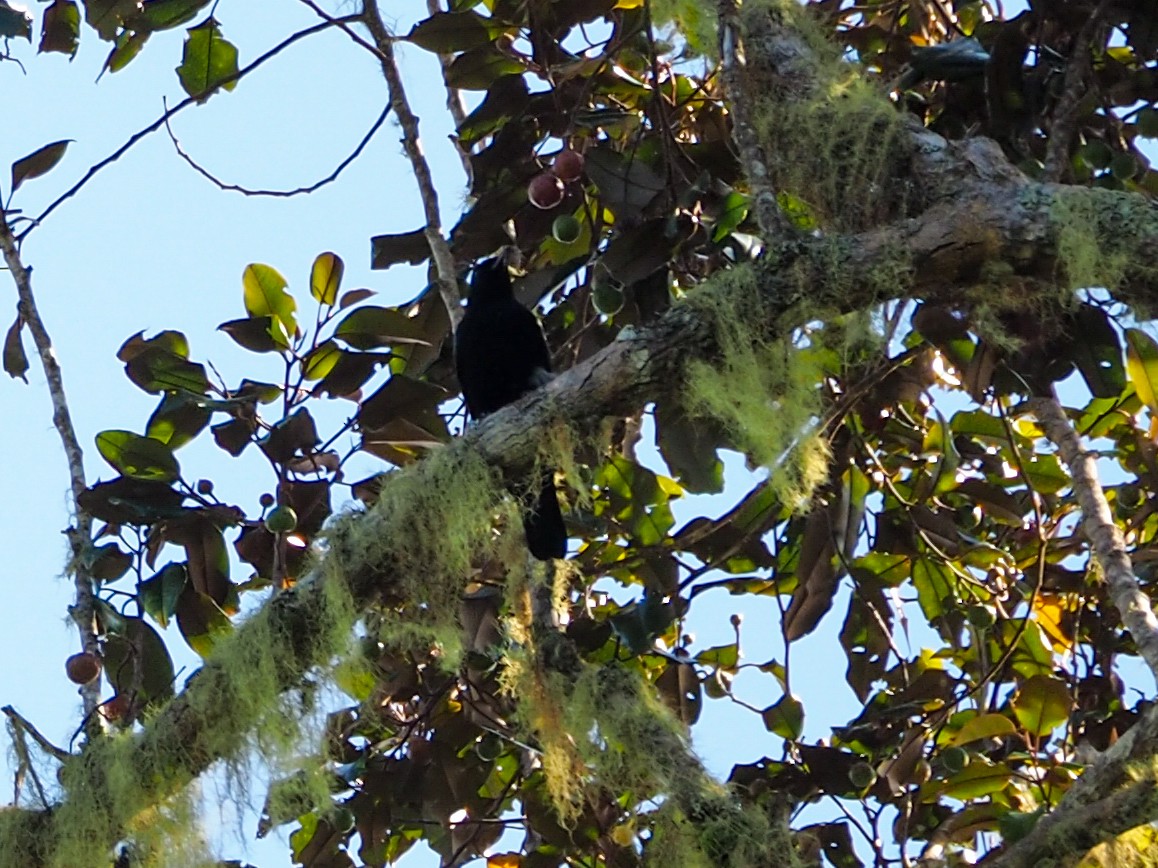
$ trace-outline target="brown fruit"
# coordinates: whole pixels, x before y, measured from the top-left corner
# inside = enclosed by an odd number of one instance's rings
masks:
[[[104,718],[111,722],[119,722],[125,719],[130,712],[131,702],[129,696],[122,694],[118,694],[99,706],[99,711]]]
[[[563,184],[555,175],[543,173],[533,178],[528,185],[528,198],[535,207],[543,210],[547,210],[556,206],[561,202],[564,196],[564,189]]]
[[[101,659],[97,655],[85,652],[81,652],[68,658],[66,662],[66,672],[69,679],[76,684],[82,685],[90,683],[100,676],[102,668]]]
[[[556,155],[552,167],[552,173],[563,182],[570,182],[578,180],[583,174],[585,158],[579,152],[567,149]]]

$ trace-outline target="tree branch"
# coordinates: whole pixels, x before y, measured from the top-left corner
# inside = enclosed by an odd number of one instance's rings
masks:
[[[1113,601],[1140,654],[1149,667],[1153,676],[1158,680],[1158,620],[1155,616],[1148,597],[1141,589],[1133,568],[1122,532],[1114,522],[1112,512],[1099,481],[1095,459],[1083,446],[1056,398],[1034,398],[1029,405],[1046,435],[1056,446],[1072,477],[1074,491],[1081,509],[1083,529],[1092,546],[1094,555],[1106,578]]]
[[[442,232],[438,195],[432,179],[432,174],[423,152],[419,131],[419,120],[411,109],[394,52],[394,39],[384,24],[376,0],[363,0],[362,18],[382,58],[381,66],[388,85],[391,104],[403,130],[403,144],[419,189],[426,221],[425,232],[435,265],[438,289],[455,329],[463,315],[455,262],[448,243]]]
[[[53,408],[53,422],[64,451],[69,474],[75,523],[67,532],[71,554],[69,569],[73,576],[74,600],[69,612],[76,625],[83,651],[99,656],[95,616],[95,585],[90,570],[92,542],[92,519],[80,505],[79,499],[87,487],[82,450],[72,422],[61,370],[50,336],[38,310],[31,282],[31,270],[22,263],[19,245],[11,230],[7,214],[0,212],[0,250],[17,289],[19,311],[32,336],[46,381]],[[79,687],[85,719],[100,722],[94,713],[100,702],[100,680]]]

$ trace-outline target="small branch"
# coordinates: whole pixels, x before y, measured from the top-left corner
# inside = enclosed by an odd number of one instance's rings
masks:
[[[15,236],[17,242],[23,241],[31,231],[41,225],[48,216],[67,200],[75,195],[99,172],[119,159],[140,141],[166,124],[172,117],[205,97],[201,95],[197,97],[187,97],[171,109],[166,110],[160,117],[131,136],[110,155],[89,167],[81,179],[46,207],[22,232]],[[223,79],[219,84],[223,85],[238,81],[299,40],[344,22],[358,20],[358,16],[346,16],[341,19],[332,19],[294,33],[234,74]]]
[[[1047,436],[1056,446],[1072,477],[1074,491],[1081,509],[1083,529],[1091,544],[1095,558],[1105,574],[1113,601],[1140,654],[1158,681],[1158,623],[1148,598],[1140,589],[1122,533],[1113,520],[1113,516],[1098,478],[1094,457],[1083,449],[1080,439],[1069,422],[1060,404],[1053,398],[1035,398],[1030,403],[1030,409],[1037,418]]]
[[[454,259],[447,241],[442,232],[438,196],[429,166],[424,155],[419,133],[419,120],[410,107],[394,52],[394,39],[384,24],[376,0],[364,0],[362,18],[382,57],[381,67],[388,86],[391,104],[403,130],[403,145],[419,188],[426,221],[425,232],[432,254],[437,275],[438,289],[449,314],[452,324],[456,328],[463,315]]]
[[[72,421],[64,386],[63,377],[50,337],[38,310],[31,283],[31,271],[22,261],[18,244],[9,224],[7,214],[0,212],[0,250],[17,289],[19,311],[33,338],[45,377],[53,408],[53,422],[64,450],[69,473],[75,524],[67,530],[71,554],[70,568],[74,585],[74,601],[69,611],[77,627],[82,649],[87,653],[99,655],[95,623],[96,599],[94,591],[95,584],[88,567],[92,542],[92,519],[80,506],[80,498],[87,486],[83,455]],[[100,679],[95,680],[79,688],[85,717],[90,718],[100,702]]]
[[[1060,181],[1069,161],[1070,146],[1076,132],[1079,106],[1086,90],[1085,85],[1091,66],[1091,53],[1094,42],[1102,25],[1102,21],[1110,0],[1101,0],[1096,10],[1092,13],[1075,38],[1068,62],[1062,95],[1056,108],[1050,130],[1044,166],[1043,179],[1049,181]]]
[[[253,189],[222,181],[199,164],[183,149],[174,133],[167,117],[164,122],[165,128],[178,155],[197,172],[223,191],[236,192],[246,196],[288,198],[313,192],[335,181],[340,175],[361,153],[385,121],[390,111],[388,104],[369,130],[351,153],[326,177],[309,185],[290,190]]]
[[[446,84],[447,108],[455,124],[456,131],[462,128],[467,116],[461,91]],[[464,169],[468,182],[468,189],[473,183],[473,170],[470,160],[469,151],[462,148],[455,136],[455,145]],[[446,81],[446,73],[453,59],[451,55],[439,52],[438,57],[443,71],[444,81]],[[427,0],[427,10],[431,15],[443,11],[440,4],[439,0]]]
[[[12,726],[31,737],[42,750],[60,762],[70,759],[73,755],[67,751],[55,745],[44,736],[38,729],[11,706],[7,705],[0,709],[9,719]]]
[[[732,118],[732,133],[739,150],[739,157],[749,184],[758,224],[766,239],[783,234],[790,228],[779,208],[773,183],[762,148],[748,109],[751,101],[745,91],[745,70],[746,62],[741,35],[739,3],[735,0],[719,0],[718,9],[722,79]]]

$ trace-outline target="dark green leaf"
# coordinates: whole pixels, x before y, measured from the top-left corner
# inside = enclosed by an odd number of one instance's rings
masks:
[[[39,53],[53,52],[67,54],[70,58],[75,56],[79,42],[80,12],[75,0],[53,0],[52,4],[43,12]]]
[[[140,10],[140,0],[85,0],[84,6],[86,22],[96,31],[102,40],[112,41],[125,23],[126,19],[133,17]]]
[[[334,336],[355,349],[368,350],[399,344],[426,344],[421,325],[398,309],[373,306],[364,306],[355,309],[342,320],[335,330]]]
[[[454,59],[445,72],[445,80],[448,87],[470,90],[485,90],[500,76],[511,74],[520,74],[526,70],[523,63],[490,45],[465,52]]]
[[[420,229],[405,233],[375,236],[371,238],[372,250],[371,268],[375,270],[383,270],[400,263],[416,265],[430,258],[430,247],[424,230]]]
[[[130,695],[143,706],[163,701],[173,694],[174,671],[172,661],[162,639],[154,629],[140,618],[125,618],[120,628],[108,636],[104,650],[105,674],[118,693]]]
[[[175,611],[178,627],[189,646],[200,656],[204,658],[210,654],[216,642],[232,631],[232,624],[228,617],[210,597],[198,592],[189,583],[179,597]]]
[[[149,419],[146,429],[146,436],[166,444],[174,451],[194,439],[209,423],[212,412],[202,404],[184,393],[174,394],[170,393],[163,396],[160,404]]]
[[[0,37],[7,38],[25,37],[31,43],[31,38],[33,18],[31,14],[23,9],[11,7],[6,0],[0,0]]]
[[[106,430],[96,435],[96,445],[103,458],[117,471],[131,478],[147,481],[172,482],[180,476],[179,465],[170,448],[159,441],[122,430]]]
[[[276,352],[288,348],[283,330],[275,327],[274,316],[256,316],[226,322],[217,327],[244,348],[257,353]]]
[[[44,146],[25,157],[15,162],[12,166],[12,192],[18,189],[24,181],[44,175],[57,165],[64,155],[71,140],[62,140]]]
[[[498,29],[486,19],[471,10],[464,12],[438,12],[417,24],[405,38],[430,52],[449,54],[489,45],[492,41]]]
[[[104,68],[110,72],[114,73],[124,68],[138,55],[148,38],[149,34],[126,31],[118,36],[114,47],[110,52],[106,60]]]
[[[267,436],[258,442],[263,452],[272,460],[279,463],[285,463],[298,454],[308,454],[318,442],[317,428],[308,410],[301,408],[274,425]]]
[[[1123,364],[1122,349],[1117,333],[1104,309],[1090,305],[1082,305],[1075,318],[1075,331],[1078,338],[1071,343],[1071,349],[1073,360],[1095,398],[1110,398],[1118,396],[1126,387],[1126,372]]]
[[[26,384],[28,381],[25,375],[29,368],[29,363],[23,347],[22,338],[23,318],[18,314],[15,320],[8,330],[4,341],[2,354],[4,371],[12,378],[21,378]]]
[[[151,578],[138,584],[138,593],[142,607],[162,628],[166,628],[176,611],[176,607],[188,580],[185,564],[169,563]]]
[[[199,11],[209,5],[212,0],[144,0],[143,7],[139,14],[132,18],[133,29],[155,31],[173,28],[192,20]]]
[[[252,420],[242,419],[233,419],[214,426],[211,429],[214,439],[218,446],[236,458],[250,443],[256,430],[256,426]]]
[[[358,415],[359,426],[365,431],[381,429],[394,419],[405,419],[425,430],[433,432],[445,432],[445,425],[438,413],[438,406],[450,396],[447,390],[435,384],[395,374],[382,387],[364,401]]]
[[[777,702],[763,711],[763,721],[767,730],[787,740],[794,741],[799,739],[803,733],[804,713],[803,704],[796,698],[790,695],[786,695]]]
[[[103,582],[116,580],[124,576],[132,564],[133,556],[126,552],[122,551],[116,543],[110,543],[93,548],[91,556],[90,571],[93,578]]]

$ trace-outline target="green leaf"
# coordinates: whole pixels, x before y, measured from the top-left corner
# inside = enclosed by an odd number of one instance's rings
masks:
[[[444,54],[455,53],[489,45],[499,29],[473,11],[463,12],[438,12],[415,25],[405,38],[427,51]]]
[[[1016,734],[1016,728],[1010,719],[1002,714],[990,713],[979,715],[966,722],[953,737],[950,743],[954,745],[964,745],[974,741],[986,738],[1002,737]]]
[[[178,602],[188,582],[187,570],[184,564],[170,562],[151,578],[138,584],[138,594],[143,610],[163,628],[167,628],[170,620],[176,612]]]
[[[286,288],[288,284],[285,278],[274,267],[256,263],[247,266],[243,273],[243,297],[246,310],[250,317],[271,317],[281,325],[284,335],[274,335],[274,341],[288,346],[290,339],[296,334],[296,302]],[[271,334],[278,330],[271,328]]]
[[[31,37],[33,18],[31,14],[22,8],[14,8],[4,0],[0,0],[0,36],[6,39],[11,38],[24,37],[31,43]]]
[[[196,591],[190,584],[185,587],[178,601],[175,612],[179,630],[191,648],[202,658],[206,658],[212,651],[214,646],[219,640],[232,631],[232,624],[228,617],[210,597]]]
[[[19,313],[7,332],[3,346],[2,358],[4,371],[12,378],[21,378],[26,384],[28,381],[25,375],[29,368],[29,363],[22,342],[22,330],[25,323]]]
[[[303,378],[307,380],[320,380],[328,376],[345,354],[332,340],[327,340],[313,349],[301,359],[301,370]]]
[[[236,85],[236,76],[239,70],[237,48],[222,36],[218,22],[211,16],[195,27],[188,29],[181,64],[176,68],[182,87],[190,96],[204,102],[219,87],[231,92]]]
[[[696,662],[715,666],[722,669],[733,670],[738,666],[739,658],[739,648],[736,642],[726,645],[712,647],[698,653],[694,658]]]
[[[104,672],[117,692],[133,695],[142,705],[162,701],[172,695],[175,675],[172,661],[162,639],[155,629],[140,618],[123,618],[114,631],[111,627],[104,648]]]
[[[416,344],[430,346],[424,336],[420,324],[398,309],[375,306],[363,306],[354,310],[344,318],[335,330],[334,336],[355,349],[367,350],[399,344]]]
[[[165,444],[174,451],[192,440],[208,425],[213,412],[184,393],[170,393],[164,395],[160,404],[149,419],[146,429],[146,436]]]
[[[1072,706],[1072,698],[1065,682],[1048,675],[1035,675],[1028,679],[1011,699],[1010,703],[1019,722],[1026,731],[1037,736],[1045,736],[1068,721]]]
[[[503,75],[524,73],[525,69],[523,63],[489,45],[459,54],[447,68],[444,75],[446,86],[467,90],[485,90],[498,78]]]
[[[1152,414],[1158,414],[1158,342],[1146,332],[1136,328],[1127,328],[1125,332],[1126,342],[1127,374],[1139,398]]]
[[[971,764],[951,777],[938,787],[941,794],[950,798],[966,801],[980,798],[1001,792],[1011,786],[1013,771],[1006,763],[990,764],[979,761]]]
[[[140,9],[140,0],[85,0],[84,4],[86,21],[98,34],[102,40],[111,41],[124,26],[127,19],[135,15]]]
[[[791,695],[785,695],[779,701],[765,709],[762,714],[765,727],[769,731],[787,740],[792,741],[798,740],[803,734],[804,710],[803,704],[795,697]]]
[[[180,476],[179,464],[168,446],[156,440],[123,430],[105,430],[96,435],[96,445],[102,457],[117,471],[130,478],[148,481],[173,482]]]
[[[728,194],[721,208],[721,212],[717,218],[713,232],[713,241],[718,242],[739,227],[748,214],[749,206],[748,197],[732,189]]]
[[[52,5],[45,10],[42,16],[40,45],[38,49],[41,54],[53,52],[67,54],[70,58],[75,56],[79,42],[80,12],[75,0],[53,0]]]
[[[155,31],[173,28],[192,20],[199,11],[210,4],[211,0],[144,0],[143,9],[131,20],[135,29]]]
[[[110,52],[103,67],[111,73],[115,73],[128,65],[139,53],[148,39],[149,34],[125,31],[118,36],[114,47]]]
[[[237,344],[250,351],[260,353],[281,351],[289,348],[285,340],[284,330],[278,326],[272,316],[242,318],[223,323],[217,327],[232,338]]]
[[[311,270],[310,288],[313,298],[323,305],[332,306],[336,303],[337,297],[344,271],[344,262],[337,254],[330,252],[320,254],[315,260]]]
[[[71,140],[61,140],[44,146],[15,162],[12,166],[12,179],[11,188],[14,193],[24,181],[44,175],[57,165],[63,157]]]

